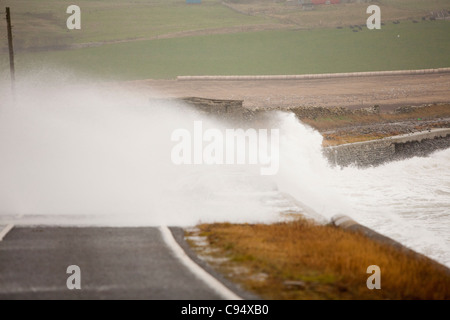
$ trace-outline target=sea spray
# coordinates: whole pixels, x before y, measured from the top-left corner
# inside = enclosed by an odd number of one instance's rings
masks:
[[[361,168],[354,166],[343,168],[330,166],[322,154],[322,138],[318,132],[298,122],[293,115],[285,114],[282,122],[281,155],[280,174],[277,178],[277,185],[279,189],[293,196],[299,201],[328,220],[336,214],[345,214],[363,224],[447,265],[450,265],[450,149],[436,152],[428,157],[419,157],[388,163],[377,167]]]
[[[175,165],[171,160],[171,151],[175,144],[171,139],[172,132],[180,128],[192,128],[196,121],[202,121],[205,128],[228,129],[229,124],[223,124],[180,103],[168,101],[149,99],[154,93],[148,91],[144,94],[91,83],[87,84],[67,84],[33,79],[17,84],[17,101],[5,104],[0,111],[0,199],[0,213],[3,220],[12,220],[16,223],[35,224],[121,225],[191,225],[201,222],[227,221],[240,222],[260,222],[277,221],[280,213],[266,201],[272,195],[276,198],[276,188],[272,182],[260,176],[258,166],[242,165]],[[7,88],[2,85],[2,91],[7,95]]]
[[[427,158],[415,158],[366,169],[331,167],[322,155],[322,135],[299,121],[293,114],[286,112],[274,112],[269,114],[263,127],[280,129],[279,170],[275,176],[261,176],[257,166],[245,165],[173,165],[170,156],[174,145],[170,135],[179,128],[193,128],[195,121],[201,121],[205,127],[223,130],[233,128],[231,123],[211,118],[180,103],[150,99],[155,93],[129,91],[112,84],[80,83],[74,84],[71,77],[60,79],[39,75],[18,83],[15,102],[11,97],[9,84],[3,81],[0,88],[0,223],[9,222],[28,224],[74,225],[154,226],[163,224],[185,226],[203,222],[273,222],[283,220],[283,212],[300,211],[324,223],[336,214],[344,214],[450,266],[450,149],[435,153]]]

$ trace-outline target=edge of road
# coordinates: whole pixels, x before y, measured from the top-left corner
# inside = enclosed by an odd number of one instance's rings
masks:
[[[7,224],[5,227],[4,225],[2,229],[0,229],[0,242],[3,241],[3,240],[7,235],[14,227],[14,224]],[[0,227],[2,227],[1,225]]]
[[[252,293],[246,291],[242,288],[227,279],[222,275],[214,270],[208,263],[200,259],[197,255],[185,240],[184,235],[184,229],[180,227],[168,227],[169,230],[173,238],[178,245],[184,252],[190,260],[194,263],[200,268],[218,281],[220,284],[243,300],[262,300],[262,298]]]
[[[229,300],[242,300],[242,298],[240,297],[231,290],[225,286],[209,273],[207,272],[197,264],[187,255],[183,249],[178,243],[173,236],[173,234],[167,226],[161,226],[158,228],[160,231],[163,239],[166,244],[175,256],[185,267],[191,271],[196,278],[200,280],[219,295],[222,299]]]

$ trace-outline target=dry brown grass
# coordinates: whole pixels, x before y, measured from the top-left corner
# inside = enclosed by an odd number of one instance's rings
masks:
[[[232,268],[244,266],[250,273],[234,273],[233,280],[242,283],[244,287],[267,299],[450,299],[450,276],[446,271],[427,258],[419,258],[403,253],[392,247],[380,244],[360,234],[346,231],[330,226],[317,225],[305,220],[268,225],[262,224],[253,225],[247,224],[207,224],[199,226],[202,235],[207,236],[212,247],[219,248],[218,255],[230,257],[230,262],[221,266],[222,272],[229,273]],[[369,290],[365,284],[370,275],[365,272],[370,265],[378,265],[381,269],[381,290]],[[297,285],[292,286],[286,285],[286,281],[298,281]],[[262,274],[268,275],[259,279],[249,275]]]
[[[370,115],[352,114],[341,116],[333,116],[325,118],[318,118],[314,119],[302,118],[301,120],[320,131],[323,131],[337,129],[355,125],[360,125],[380,123],[389,123],[398,121],[415,120],[421,119],[422,120],[427,120],[439,118],[446,118],[450,117],[450,104],[441,104],[439,105],[433,105],[417,108],[413,111],[408,113],[401,113],[397,114],[393,113],[383,113]]]
[[[383,133],[371,134],[361,134],[357,135],[349,133],[332,134],[328,134],[325,136],[322,144],[324,147],[333,146],[344,144],[351,143],[366,141],[380,139],[391,136],[400,134],[402,133],[396,132],[392,132],[388,133],[381,134]]]

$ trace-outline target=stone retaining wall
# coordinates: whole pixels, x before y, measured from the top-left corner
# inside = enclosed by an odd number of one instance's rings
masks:
[[[324,148],[324,154],[333,165],[346,166],[353,164],[363,167],[368,166],[376,166],[388,161],[398,160],[415,156],[425,156],[436,150],[445,149],[450,147],[450,128],[436,129],[424,132],[398,136],[364,142],[353,143]]]

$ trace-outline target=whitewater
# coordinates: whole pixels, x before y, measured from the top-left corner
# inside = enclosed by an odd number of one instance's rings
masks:
[[[141,226],[175,225],[190,226],[204,222],[228,222],[269,223],[287,219],[290,213],[301,213],[320,222],[328,222],[335,214],[343,214],[450,267],[450,149],[437,152],[425,158],[413,158],[364,169],[353,167],[331,167],[322,154],[322,137],[319,132],[303,124],[292,113],[274,112],[267,118],[266,127],[280,130],[279,172],[272,176],[261,176],[259,165],[175,165],[170,156],[174,144],[170,135],[181,127],[192,131],[195,121],[202,121],[203,127],[227,130],[233,123],[212,118],[177,102],[152,99],[154,92],[137,92],[91,82],[74,84],[68,79],[34,76],[17,83],[15,99],[11,96],[9,82],[1,81],[0,89],[0,224],[12,223],[20,225]]]

